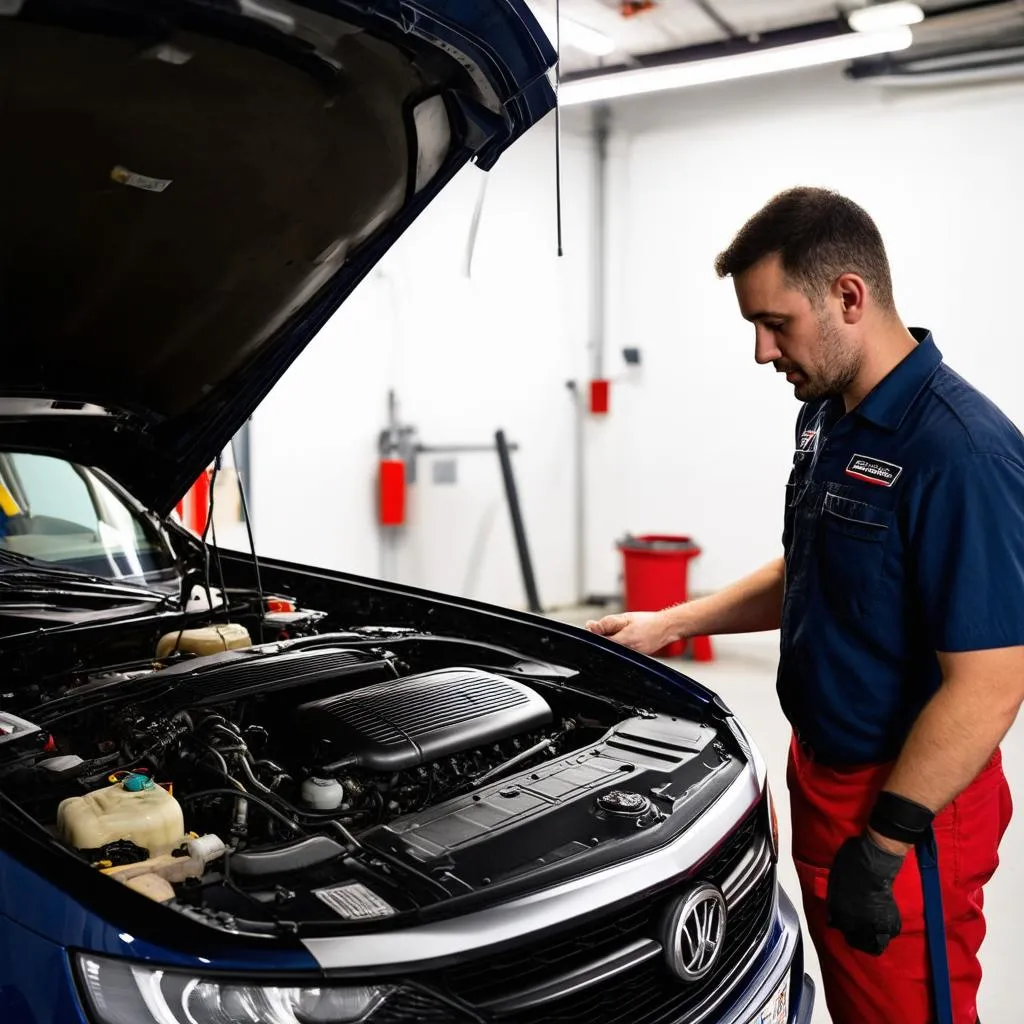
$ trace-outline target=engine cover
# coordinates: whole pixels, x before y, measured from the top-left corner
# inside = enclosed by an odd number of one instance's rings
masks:
[[[629,842],[645,843],[644,833],[658,834],[661,824],[670,820],[675,835],[709,807],[743,769],[744,762],[727,752],[713,726],[660,714],[650,718],[631,718],[613,727],[601,741],[535,767],[529,768],[366,832],[359,838],[365,848],[398,854],[439,880],[454,894],[477,891],[489,885],[532,874],[585,855],[599,860]]]
[[[344,755],[344,763],[382,772],[396,772],[485,744],[497,742],[544,726],[552,721],[552,710],[541,695],[521,683],[469,668],[452,668],[387,681],[300,706],[298,710],[300,731],[307,736],[330,740]]]

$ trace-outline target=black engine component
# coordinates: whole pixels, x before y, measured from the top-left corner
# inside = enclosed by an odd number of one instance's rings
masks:
[[[344,857],[345,850],[341,845],[324,835],[315,835],[273,847],[233,853],[231,860],[231,869],[234,874],[249,877],[274,876],[299,872]]]
[[[306,686],[317,682],[384,672],[388,666],[387,659],[378,653],[347,649],[332,646],[310,647],[284,645],[285,649],[281,654],[259,648],[251,648],[212,655],[199,659],[198,663],[186,662],[162,670],[155,678],[161,684],[174,683],[175,700],[187,700],[196,705],[221,703],[227,700],[236,700],[246,696]]]
[[[128,840],[124,839],[109,843],[102,847],[89,850],[81,850],[81,855],[91,863],[107,862],[114,867],[146,861],[150,856],[150,851]]]
[[[476,747],[504,740],[549,724],[553,717],[551,708],[540,694],[521,683],[475,669],[455,668],[425,673],[367,686],[348,693],[302,705],[298,710],[300,731],[307,736],[329,740],[344,758],[324,767],[327,772],[355,766],[382,772],[398,772]]]
[[[393,851],[425,871],[441,870],[451,891],[471,891],[584,854],[593,854],[663,823],[671,814],[676,828],[693,821],[728,785],[743,766],[723,749],[714,727],[657,716],[623,721],[590,748],[578,750],[417,813],[404,816],[361,836],[366,849]]]

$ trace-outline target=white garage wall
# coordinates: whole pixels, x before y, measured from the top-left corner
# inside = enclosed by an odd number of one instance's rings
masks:
[[[705,550],[692,569],[695,590],[715,589],[779,552],[782,488],[789,466],[796,403],[781,377],[753,363],[753,333],[736,312],[731,284],[715,278],[712,261],[749,215],[777,190],[800,183],[834,186],[860,201],[878,219],[890,249],[900,306],[907,321],[932,327],[947,360],[1024,424],[1024,392],[1014,304],[1017,253],[1024,228],[1019,172],[1024,156],[1024,84],[899,91],[845,81],[835,68],[634,100],[616,107],[610,169],[607,372],[614,377],[611,416],[587,421],[587,593],[617,593],[621,563],[614,541],[628,531],[690,532]],[[581,121],[576,110],[567,117],[563,153],[566,256],[556,259],[552,120],[514,146],[491,174],[471,281],[464,276],[465,245],[481,174],[470,167],[427,212],[325,328],[258,411],[253,424],[254,519],[260,548],[269,554],[375,576],[384,575],[374,493],[377,432],[385,425],[387,390],[397,386],[403,413],[427,444],[490,443],[498,426],[523,446],[514,461],[542,600],[548,608],[574,600],[572,409],[565,380],[587,375],[586,347],[592,336],[590,262],[593,245],[592,142],[573,133]],[[399,536],[394,575],[404,582],[518,607],[526,604],[495,455],[463,455],[454,487],[432,483],[431,456],[421,457],[408,526]],[[643,367],[629,372],[619,354],[626,345],[643,349]]]
[[[646,360],[639,383],[616,390],[613,416],[592,431],[590,461],[608,471],[590,480],[590,587],[597,591],[615,588],[619,562],[610,542],[624,530],[690,532],[705,550],[694,566],[693,585],[699,589],[717,588],[779,553],[783,486],[789,469],[796,402],[784,380],[753,362],[753,332],[737,313],[731,282],[716,280],[712,261],[746,219],[775,192],[798,183],[835,187],[856,199],[876,217],[889,246],[900,308],[907,322],[931,327],[948,362],[1024,424],[1024,351],[1018,317],[1019,257],[1024,225],[1021,168],[1024,161],[1024,84],[898,91],[845,81],[836,69],[706,88],[632,102],[617,109],[613,163],[610,350],[638,344]]]
[[[565,257],[557,259],[553,124],[550,119],[508,151],[490,175],[471,279],[463,273],[467,239],[482,172],[468,167],[399,242],[291,368],[253,418],[254,533],[264,554],[375,576],[383,575],[375,486],[378,432],[387,424],[387,390],[397,388],[402,418],[416,425],[423,444],[490,444],[498,427],[522,447],[513,457],[541,597],[546,607],[574,600],[572,489],[572,405],[565,381],[583,370],[589,320],[591,146],[588,138],[563,137]],[[410,525],[400,532],[395,559],[396,577],[406,583],[507,605],[526,606],[496,454],[459,455],[456,485],[434,485],[431,455],[419,458],[419,480],[410,493]]]

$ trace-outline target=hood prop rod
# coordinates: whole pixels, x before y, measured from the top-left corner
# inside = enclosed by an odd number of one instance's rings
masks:
[[[237,456],[235,442],[232,437],[231,443],[232,459],[235,467],[243,515],[245,522],[255,575],[259,604],[259,612],[257,626],[260,645],[264,642],[264,619],[266,611],[266,603],[262,584],[259,559],[255,545],[251,519],[246,494],[246,481],[243,481],[241,468]],[[251,430],[247,435],[247,443],[251,434]]]

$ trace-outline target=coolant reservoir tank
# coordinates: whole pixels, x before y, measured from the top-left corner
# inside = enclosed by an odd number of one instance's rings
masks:
[[[126,839],[148,850],[151,858],[168,853],[184,840],[184,824],[181,806],[173,796],[144,775],[133,774],[112,785],[85,795],[66,799],[57,807],[57,826],[60,838],[78,850],[95,850],[115,841]]]
[[[156,654],[158,660],[166,657],[176,651],[203,656],[252,646],[250,634],[243,625],[232,623],[227,623],[173,632],[165,635],[159,641]]]
[[[342,785],[336,780],[327,778],[309,777],[302,783],[301,794],[303,802],[314,809],[322,811],[334,810],[340,808],[344,801],[345,794]]]

